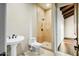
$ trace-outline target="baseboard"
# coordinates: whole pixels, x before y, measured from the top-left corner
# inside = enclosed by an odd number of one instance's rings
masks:
[[[0,53],[0,56],[6,56],[6,54],[7,53],[4,52]]]
[[[49,51],[53,51],[53,50],[45,47],[41,47]]]
[[[76,38],[72,38],[66,37],[63,39],[74,39]]]

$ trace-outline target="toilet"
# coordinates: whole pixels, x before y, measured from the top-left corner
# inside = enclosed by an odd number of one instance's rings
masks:
[[[41,44],[36,41],[36,37],[30,37],[29,42],[30,50],[34,52],[38,52],[40,55],[40,49],[42,46],[42,44]]]
[[[33,37],[32,34],[32,23],[30,23],[29,26],[29,42],[28,40],[29,50],[31,50],[33,52],[39,52],[40,54],[40,49],[42,46],[42,44],[38,43],[36,37]]]

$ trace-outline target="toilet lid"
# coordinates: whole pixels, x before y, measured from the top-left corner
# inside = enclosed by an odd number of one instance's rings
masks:
[[[34,47],[38,46],[38,47],[43,45],[37,42],[34,43],[31,43],[31,46],[36,46]]]

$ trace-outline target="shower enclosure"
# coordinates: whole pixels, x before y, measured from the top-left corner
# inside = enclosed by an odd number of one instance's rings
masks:
[[[37,4],[37,41],[42,44],[42,47],[47,50],[52,51],[52,43],[53,39],[51,38],[53,38],[52,29],[52,4],[44,3],[39,3],[41,4]]]

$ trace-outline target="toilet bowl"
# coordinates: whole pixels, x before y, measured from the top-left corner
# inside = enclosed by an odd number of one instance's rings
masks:
[[[42,47],[42,44],[41,44],[36,41],[36,37],[30,37],[29,41],[30,49],[31,51],[35,51],[40,52],[40,48]]]

